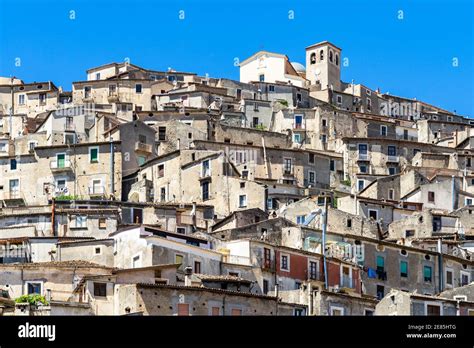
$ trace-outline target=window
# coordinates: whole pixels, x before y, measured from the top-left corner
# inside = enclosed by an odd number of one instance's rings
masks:
[[[259,118],[257,117],[253,117],[252,124],[253,127],[255,128],[259,126]]]
[[[368,211],[369,215],[369,218],[374,220],[378,220],[378,210],[369,209]]]
[[[348,228],[352,228],[352,219],[350,218],[349,217],[346,221],[346,227]]]
[[[452,288],[453,284],[453,271],[451,270],[446,269],[446,284],[447,286],[451,286]]]
[[[384,257],[379,255],[376,258],[376,263],[377,271],[380,272],[384,272]]]
[[[321,49],[319,54],[320,56],[320,61],[323,61],[324,59],[324,51],[322,50]]]
[[[365,181],[363,180],[358,180],[358,189],[359,191],[363,190],[365,185]]]
[[[308,162],[314,164],[315,158],[314,154],[310,153],[308,158]]]
[[[342,307],[331,306],[330,309],[330,315],[333,316],[343,316],[344,314],[344,308]]]
[[[336,52],[335,59],[335,63],[337,67],[339,64],[339,56]]]
[[[294,118],[294,128],[296,129],[300,129],[302,128],[302,124],[303,116],[301,115],[295,115]]]
[[[247,195],[239,195],[239,206],[240,208],[244,208],[247,207]]]
[[[75,218],[75,227],[78,228],[86,228],[87,226],[87,216],[83,216],[77,215]]]
[[[211,175],[210,166],[210,160],[204,160],[202,163],[201,172],[202,178],[207,177]]]
[[[294,316],[303,316],[304,314],[304,310],[301,308],[295,308],[294,311]]]
[[[159,178],[164,177],[164,164],[160,164],[159,166],[158,164],[158,176]]]
[[[404,278],[408,277],[408,262],[406,261],[400,261],[400,277],[404,277]]]
[[[100,73],[96,73],[96,80],[100,80],[101,76],[101,74]]]
[[[266,294],[264,295],[268,294],[269,288],[269,281],[265,279],[263,279],[263,294]]]
[[[389,189],[389,193],[388,194],[389,200],[394,200],[394,189]]]
[[[383,299],[384,295],[384,286],[382,285],[377,285],[376,288],[376,296],[378,300],[379,300]]]
[[[311,53],[310,58],[310,63],[311,65],[316,64],[316,53],[312,52],[314,53]]]
[[[433,216],[432,221],[433,232],[436,232],[441,231],[442,225],[441,221],[441,216]]]
[[[166,187],[161,187],[160,190],[160,202],[166,202]]]
[[[439,304],[426,304],[426,313],[424,313],[428,316],[440,316],[441,314],[441,305]]]
[[[265,75],[264,74],[260,74],[259,76],[259,80],[260,82],[264,82],[265,80]]]
[[[97,163],[98,161],[99,150],[98,147],[92,147],[94,148],[89,148],[89,155],[90,163]]]
[[[96,247],[94,248],[94,252],[96,255],[100,255],[101,253],[101,248],[100,247]]]
[[[383,125],[381,125],[380,128],[380,135],[382,136],[386,136],[387,134],[387,126]]]
[[[374,314],[374,310],[370,309],[365,309],[364,311],[364,315],[367,316],[373,316]]]
[[[365,173],[369,172],[367,170],[367,166],[362,164],[360,165],[359,166],[359,172],[361,173]]]
[[[340,106],[342,105],[342,97],[341,95],[337,95],[337,105]]]
[[[424,266],[423,273],[425,283],[426,282],[431,282],[432,280],[432,267],[430,266]]]
[[[177,254],[175,256],[175,264],[179,264],[180,265],[180,269],[183,264],[184,259],[183,255]]]
[[[91,86],[85,86],[84,89],[84,98],[90,98],[91,96]]]
[[[17,160],[15,159],[10,159],[10,170],[16,170],[17,168]]]
[[[389,145],[388,148],[388,156],[396,156],[396,146],[393,145]]]
[[[136,84],[135,87],[135,92],[138,94],[142,93],[142,84]]]
[[[321,137],[321,141],[323,144],[327,143],[327,136],[326,134],[322,134]]]
[[[42,294],[42,283],[40,282],[26,282],[27,286],[27,293],[30,294]]]
[[[113,96],[116,95],[117,90],[116,89],[116,84],[110,84],[109,87],[109,96]]]
[[[106,297],[106,294],[107,284],[105,283],[94,282],[93,285],[94,296],[97,297]]]
[[[309,178],[308,180],[310,184],[314,184],[315,182],[315,172],[313,171],[309,171],[308,174],[309,174]]]
[[[241,99],[242,95],[242,91],[241,89],[237,89],[236,92],[236,97],[237,99]]]
[[[306,215],[305,217],[305,215],[300,215],[296,217],[296,223],[299,224],[304,224],[305,220]]]
[[[367,99],[367,110],[370,111],[371,111],[372,105],[371,106],[372,102],[371,104],[371,99]]]
[[[201,262],[197,261],[194,261],[194,273],[201,273]]]
[[[462,271],[460,272],[461,280],[461,284],[459,285],[463,286],[468,285],[470,282],[470,274],[467,272]]]
[[[106,227],[106,218],[99,218],[99,229],[106,229],[107,225]]]
[[[161,141],[165,141],[166,139],[166,127],[159,127],[158,132],[158,140]]]
[[[301,134],[294,134],[293,137],[293,142],[299,144],[301,144]]]
[[[289,256],[287,255],[282,254],[280,258],[280,269],[282,270],[289,271]]]
[[[331,49],[329,52],[329,60],[332,64],[333,60],[333,52]]]
[[[335,161],[331,159],[330,162],[330,171],[335,171]]]
[[[201,183],[202,199],[203,200],[208,200],[209,198],[209,187],[210,183],[208,181]]]
[[[317,280],[318,278],[318,263],[314,261],[309,261],[309,278],[312,280]]]
[[[20,94],[19,97],[19,105],[24,105],[25,103],[25,96],[24,94]]]
[[[40,93],[39,96],[39,101],[40,105],[45,105],[46,103],[46,93]]]
[[[395,167],[388,167],[388,171],[389,175],[395,175],[397,172],[397,168]]]
[[[430,202],[434,203],[435,201],[435,192],[431,191],[428,191],[428,202]]]
[[[275,86],[271,85],[269,85],[269,90],[270,92],[274,92],[275,90]]]
[[[291,174],[292,172],[292,159],[286,158],[284,160],[284,174]]]

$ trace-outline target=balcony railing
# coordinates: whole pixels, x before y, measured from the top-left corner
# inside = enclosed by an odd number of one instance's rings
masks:
[[[119,94],[116,92],[109,92],[108,97],[108,101],[111,102],[118,102],[120,101]]]
[[[136,142],[135,146],[135,150],[138,151],[149,153],[153,152],[152,151],[152,145],[141,142]]]
[[[64,126],[64,130],[67,131],[75,131],[76,128],[74,123],[66,123]]]
[[[54,160],[50,162],[50,169],[54,171],[63,171],[72,170],[72,168],[71,161],[69,160],[57,161],[59,160]]]
[[[393,155],[388,155],[387,160],[387,162],[391,162],[398,163],[399,161],[399,156]]]
[[[370,157],[368,153],[358,153],[358,160],[361,161],[369,161],[370,159]]]
[[[106,194],[105,186],[93,186],[88,188],[88,192],[90,196],[102,196]]]
[[[294,129],[303,129],[303,125],[300,123],[295,123],[294,125]]]
[[[308,277],[308,281],[324,281],[324,273],[318,272],[309,272]]]
[[[354,283],[353,279],[347,276],[343,276],[340,281],[340,287],[349,288],[354,288]]]
[[[262,262],[262,269],[264,270],[271,271],[275,271],[276,267],[276,264],[274,259],[264,259]]]

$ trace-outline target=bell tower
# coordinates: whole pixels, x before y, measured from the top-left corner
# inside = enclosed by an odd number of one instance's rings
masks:
[[[327,41],[325,41],[306,47],[306,78],[310,80],[311,85],[315,85],[320,84],[322,90],[329,89],[331,88],[336,91],[340,91],[341,87],[340,73],[341,55],[341,49]]]

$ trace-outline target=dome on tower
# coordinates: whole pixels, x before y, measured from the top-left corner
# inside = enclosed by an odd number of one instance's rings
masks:
[[[295,62],[291,62],[291,64],[298,73],[304,73],[306,72],[306,68],[301,63]]]

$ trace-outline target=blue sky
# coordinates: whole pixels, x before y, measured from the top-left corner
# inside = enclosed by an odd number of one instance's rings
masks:
[[[324,40],[330,41],[343,49],[341,56],[349,58],[349,66],[342,69],[342,80],[365,84],[374,89],[378,87],[384,92],[422,100],[464,115],[474,116],[473,2],[469,0],[372,0],[341,0],[336,2],[319,0],[241,0],[237,1],[187,0],[162,1],[142,0],[97,0],[93,1],[79,0],[0,0],[0,76],[16,76],[28,82],[51,80],[66,90],[71,90],[71,82],[86,79],[85,70],[91,67],[128,58],[135,64],[158,70],[172,69],[235,79],[239,78],[238,67],[233,66],[235,57],[242,60],[262,49],[287,54],[291,60],[304,63],[306,46]],[[15,66],[15,58],[21,58],[21,67]],[[70,20],[70,11],[75,11],[76,19]],[[293,11],[295,19],[289,19],[289,11]],[[184,20],[179,19],[180,11],[184,11]],[[453,67],[453,59],[457,59],[459,66]],[[403,19],[399,19],[399,11],[403,11]]]

